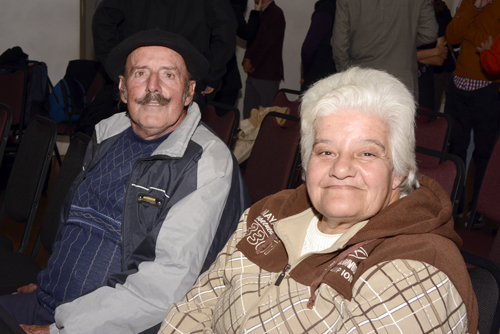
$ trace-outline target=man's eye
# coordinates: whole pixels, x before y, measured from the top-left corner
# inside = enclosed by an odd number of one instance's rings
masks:
[[[140,71],[136,72],[135,76],[138,77],[140,77],[144,75],[144,72],[143,71]]]
[[[172,79],[174,77],[173,74],[169,73],[167,73],[166,76],[167,78]]]
[[[368,157],[375,157],[375,154],[374,154],[370,152],[365,152],[361,154],[363,155],[361,156]]]
[[[329,156],[332,155],[332,152],[328,151],[324,151],[320,152],[320,156],[321,155]]]

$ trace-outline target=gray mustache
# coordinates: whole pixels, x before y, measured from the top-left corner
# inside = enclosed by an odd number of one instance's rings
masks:
[[[154,101],[163,106],[165,106],[169,104],[171,100],[172,99],[164,97],[160,94],[155,94],[148,92],[144,97],[140,99],[136,99],[136,103],[143,105],[147,104]]]

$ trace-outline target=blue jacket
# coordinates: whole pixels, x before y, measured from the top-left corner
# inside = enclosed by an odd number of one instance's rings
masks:
[[[107,286],[97,287],[91,292],[57,307],[55,313],[56,324],[51,326],[51,333],[139,333],[161,322],[170,304],[183,298],[202,270],[207,270],[236,227],[239,217],[249,204],[247,192],[236,161],[225,144],[200,121],[201,116],[198,106],[193,103],[183,121],[153,153],[150,157],[137,161],[132,170],[125,195],[122,218],[122,271],[110,276]],[[130,120],[123,112],[99,123],[87,151],[83,166],[69,193],[73,195],[89,169],[93,168],[130,125]],[[72,196],[68,197],[61,213],[61,228],[66,220]]]

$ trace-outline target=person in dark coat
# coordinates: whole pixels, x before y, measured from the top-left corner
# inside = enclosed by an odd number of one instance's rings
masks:
[[[255,0],[255,10],[251,11],[248,24],[250,26],[258,26],[258,30],[254,40],[247,44],[247,49],[244,57],[243,66],[244,70],[248,75],[246,82],[243,117],[249,119],[251,110],[260,106],[271,106],[274,97],[279,89],[280,82],[284,77],[282,51],[286,24],[283,12],[275,3],[274,0]]]
[[[335,14],[336,0],[320,0],[316,2],[314,11],[311,18],[311,24],[306,37],[303,43],[301,51],[302,66],[301,85],[301,90],[305,91],[316,81],[337,72],[334,64],[331,43]]]
[[[210,64],[208,77],[203,81],[197,83],[195,100],[202,108],[206,100],[201,98],[211,94],[220,87],[221,79],[226,71],[226,65],[233,55],[236,45],[236,22],[231,5],[227,0],[143,0],[139,1],[127,0],[103,0],[99,5],[93,17],[92,28],[96,57],[104,64],[108,53],[121,41],[139,31],[157,28],[179,34],[188,40],[200,52],[206,57]]]

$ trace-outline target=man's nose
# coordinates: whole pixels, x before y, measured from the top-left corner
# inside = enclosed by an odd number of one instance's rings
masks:
[[[158,74],[154,73],[152,73],[149,78],[148,80],[148,84],[147,88],[148,92],[153,93],[161,93],[161,88],[159,84],[159,79]]]

